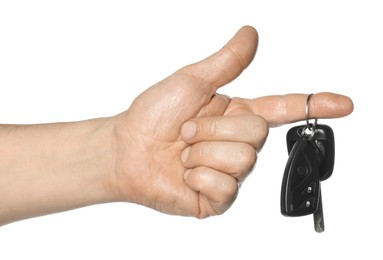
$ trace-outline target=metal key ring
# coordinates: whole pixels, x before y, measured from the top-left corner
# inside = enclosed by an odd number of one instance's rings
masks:
[[[307,129],[312,132],[311,133],[309,137],[310,140],[314,135],[316,126],[318,120],[316,117],[314,123],[310,123],[309,120],[309,114],[310,100],[312,95],[315,95],[312,93],[310,94],[309,94],[307,98],[306,105],[305,113],[306,113],[305,117],[306,121],[306,125],[303,129],[301,134],[304,135],[306,134],[306,131]]]

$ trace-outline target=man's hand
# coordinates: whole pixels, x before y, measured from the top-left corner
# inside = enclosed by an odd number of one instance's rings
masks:
[[[169,214],[189,215],[201,218],[223,213],[229,208],[235,199],[239,186],[250,172],[267,137],[269,127],[299,121],[305,118],[306,95],[302,94],[263,97],[254,99],[231,98],[216,94],[217,89],[235,79],[251,62],[257,49],[258,35],[254,28],[246,26],[241,29],[221,50],[201,62],[184,67],[167,78],[148,89],[138,97],[127,111],[114,117],[116,138],[116,160],[115,171],[111,176],[111,182],[120,200],[138,203]],[[347,97],[330,93],[321,93],[313,96],[310,103],[310,117],[323,118],[332,118],[345,116],[353,111],[352,101]]]
[[[251,27],[244,27],[219,52],[200,62],[183,68],[147,90],[138,97],[127,111],[113,117],[93,119],[77,122],[30,125],[0,125],[0,225],[24,219],[101,203],[117,201],[127,201],[141,204],[166,213],[193,216],[201,218],[226,212],[235,199],[239,187],[251,170],[266,139],[269,127],[305,119],[306,95],[295,94],[251,99],[232,98],[216,94],[217,89],[234,79],[249,65],[255,53],[258,39],[256,31]],[[310,104],[310,117],[342,117],[352,112],[353,102],[347,97],[329,93],[313,95]]]

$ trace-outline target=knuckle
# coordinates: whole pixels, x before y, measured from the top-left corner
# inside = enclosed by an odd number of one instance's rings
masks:
[[[241,148],[237,151],[235,161],[236,159],[237,164],[240,165],[240,171],[246,171],[253,167],[256,161],[257,157],[255,149],[250,145],[248,144],[243,144]]]
[[[235,200],[237,196],[238,192],[238,187],[237,183],[234,179],[230,181],[226,181],[226,183],[221,183],[221,186],[219,192],[218,190],[219,195],[216,200],[215,202],[216,202],[215,208],[220,210],[218,211],[224,213],[232,204]]]
[[[260,120],[261,130],[262,128],[260,135],[260,143],[258,147],[258,150],[261,150],[264,144],[265,143],[269,133],[269,126],[267,122],[267,121],[262,118],[262,120]]]
[[[214,136],[216,136],[219,132],[220,127],[219,125],[219,121],[216,119],[210,119],[207,125],[206,134],[211,137]]]
[[[238,192],[238,186],[236,181],[234,182],[232,182],[231,185],[227,185],[229,186],[227,190],[227,200],[225,202],[229,204],[231,204],[235,199]]]
[[[253,121],[251,132],[252,130],[252,142],[258,150],[258,149],[262,148],[262,147],[266,140],[268,136],[269,132],[269,127],[268,122],[261,117],[257,116],[256,115]]]
[[[211,147],[210,146],[205,144],[205,142],[201,142],[196,145],[196,155],[198,159],[199,164],[206,165],[208,161],[210,158],[211,151]]]
[[[263,135],[262,138],[265,139],[266,139],[269,133],[269,125],[267,121],[262,118],[261,117],[260,123],[260,127],[262,131]]]

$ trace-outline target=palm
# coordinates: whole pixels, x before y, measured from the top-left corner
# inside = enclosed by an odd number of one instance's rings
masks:
[[[199,193],[185,185],[183,177],[186,170],[180,159],[182,151],[188,144],[182,140],[180,133],[181,125],[193,117],[205,115],[213,116],[216,110],[214,102],[210,103],[213,93],[192,91],[203,82],[184,74],[174,75],[148,89],[135,100],[129,110],[124,114],[123,135],[124,153],[130,153],[125,158],[134,158],[134,162],[122,162],[120,173],[124,179],[120,183],[129,187],[141,187],[141,190],[129,191],[128,197],[135,202],[154,208],[159,211],[185,215],[191,215],[198,216],[199,211],[214,212],[206,198],[201,198]],[[218,102],[216,106],[221,106],[222,102]],[[199,207],[208,207],[203,210]]]

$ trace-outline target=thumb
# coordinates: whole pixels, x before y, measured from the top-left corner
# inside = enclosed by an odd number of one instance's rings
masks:
[[[212,93],[214,93],[220,87],[230,82],[240,75],[245,68],[251,63],[255,55],[258,43],[258,35],[256,30],[250,26],[243,26],[223,48],[214,54],[203,60],[194,64],[189,65],[181,69],[174,74],[188,75],[199,80],[202,84],[195,85],[195,87],[202,88]]]

